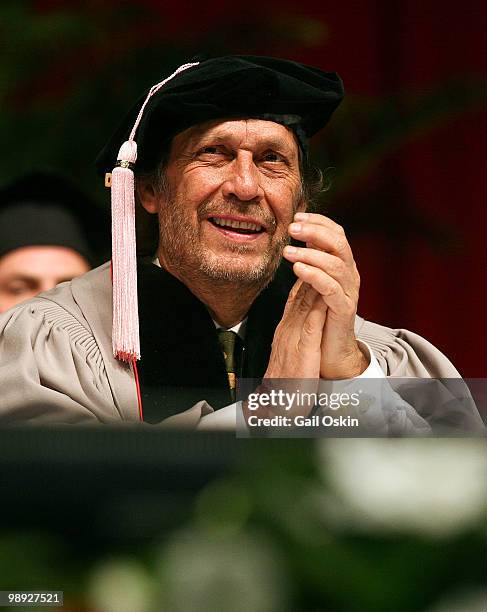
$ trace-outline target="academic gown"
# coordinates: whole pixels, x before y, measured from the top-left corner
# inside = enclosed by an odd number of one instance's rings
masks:
[[[195,427],[205,415],[230,402],[225,366],[214,323],[205,307],[182,283],[162,269],[146,261],[139,263],[139,310],[142,359],[137,363],[138,389],[133,365],[120,362],[113,357],[111,336],[112,302],[110,267],[108,263],[10,310],[0,316],[0,423],[25,422],[38,424],[140,422],[139,391],[146,423],[164,423],[176,420],[177,424]],[[446,357],[425,339],[407,330],[388,328],[356,317],[355,334],[370,346],[386,376],[458,379],[460,375]],[[266,370],[274,331],[281,318],[287,297],[294,280],[292,272],[283,264],[272,282],[257,298],[249,311],[240,373],[242,377],[261,378]],[[473,429],[482,423],[474,405],[452,411],[448,418],[462,429]],[[422,405],[417,411],[433,422],[440,419],[432,406]]]

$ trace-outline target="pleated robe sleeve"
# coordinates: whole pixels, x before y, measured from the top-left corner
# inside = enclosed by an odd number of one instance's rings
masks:
[[[392,389],[416,411],[430,426],[433,434],[444,435],[485,435],[486,431],[484,423],[468,387],[458,371],[444,354],[427,340],[415,333],[404,329],[392,329],[357,317],[355,331],[358,338],[364,341],[370,346]]]
[[[445,355],[427,340],[415,333],[404,329],[392,329],[357,317],[355,330],[358,338],[366,342],[372,349],[385,375],[397,377],[448,378],[457,378],[461,375]]]
[[[36,298],[0,316],[0,424],[20,423],[25,424],[87,424],[119,422],[123,419],[116,406],[100,350],[92,334],[60,305],[42,298]]]

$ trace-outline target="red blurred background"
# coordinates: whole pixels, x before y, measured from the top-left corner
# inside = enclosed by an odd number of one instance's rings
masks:
[[[135,97],[164,74],[195,53],[255,53],[283,56],[339,72],[345,83],[348,100],[314,148],[319,163],[335,168],[332,186],[323,203],[323,209],[346,226],[363,280],[359,312],[365,317],[393,327],[405,327],[423,335],[445,352],[466,377],[487,376],[483,343],[487,321],[485,280],[487,215],[483,182],[487,169],[484,151],[487,131],[487,55],[485,51],[487,5],[477,0],[458,6],[437,0],[337,2],[250,1],[229,3],[219,0],[204,4],[189,2],[121,2],[92,0],[88,2],[6,2],[0,10],[5,52],[0,64],[4,74],[2,131],[5,135],[4,151],[8,151],[0,178],[7,180],[41,164],[65,171],[104,201],[103,191],[91,165],[97,151]]]

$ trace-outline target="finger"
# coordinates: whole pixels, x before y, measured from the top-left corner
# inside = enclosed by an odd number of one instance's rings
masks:
[[[357,300],[347,296],[338,282],[329,275],[315,267],[300,262],[296,262],[293,267],[295,274],[302,280],[310,285],[321,295],[324,302],[333,312],[341,318],[349,318],[355,315]]]
[[[286,246],[283,252],[284,257],[291,262],[301,262],[313,266],[322,270],[338,282],[339,282],[346,294],[352,296],[358,293],[360,283],[360,279],[355,264],[351,266],[346,264],[343,260],[338,257],[322,251],[310,248],[303,248],[292,246]]]
[[[311,245],[315,248],[329,252],[339,257],[348,264],[351,265],[354,261],[351,249],[343,229],[339,230],[333,230],[327,226],[306,222],[293,222],[289,227],[289,233],[293,238]]]
[[[307,315],[304,321],[301,329],[300,342],[301,348],[306,349],[313,348],[318,351],[321,351],[321,340],[324,327],[326,321],[327,307],[323,308],[323,301],[320,295],[316,292],[312,306]]]
[[[288,298],[288,302],[296,299],[299,292],[304,290],[303,285],[305,284],[301,279],[297,279],[290,291]]]
[[[310,285],[298,279],[291,292],[286,303],[282,320],[288,323],[300,325],[302,324],[312,307],[317,294],[316,290]]]
[[[301,279],[297,279],[290,292],[288,298],[286,302],[284,311],[284,315],[288,314],[292,309],[297,309],[302,302],[306,295],[306,293],[312,289],[308,284],[303,282]]]
[[[310,223],[323,226],[328,228],[333,231],[340,232],[344,231],[342,226],[341,226],[330,218],[318,213],[300,212],[295,214],[294,219],[295,222],[303,222]]]

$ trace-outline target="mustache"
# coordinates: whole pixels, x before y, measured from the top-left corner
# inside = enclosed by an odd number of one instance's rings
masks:
[[[260,204],[256,203],[242,201],[234,199],[235,200],[221,201],[217,202],[209,200],[201,204],[198,210],[198,216],[199,220],[212,216],[222,216],[235,214],[246,215],[254,219],[264,226],[272,229],[276,227],[276,220],[273,214],[269,211],[265,211]]]

